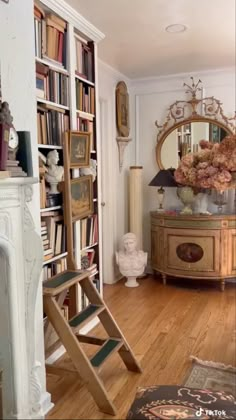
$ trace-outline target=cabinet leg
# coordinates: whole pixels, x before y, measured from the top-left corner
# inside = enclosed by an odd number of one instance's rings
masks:
[[[167,285],[166,284],[167,277],[166,274],[162,273],[162,277],[163,285]]]
[[[222,279],[221,282],[221,291],[223,292],[225,289],[225,279]]]

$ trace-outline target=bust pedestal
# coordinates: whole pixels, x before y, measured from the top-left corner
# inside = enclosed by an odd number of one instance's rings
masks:
[[[136,277],[134,276],[129,276],[128,275],[127,280],[125,284],[126,287],[138,287],[139,285],[140,284],[136,281]]]

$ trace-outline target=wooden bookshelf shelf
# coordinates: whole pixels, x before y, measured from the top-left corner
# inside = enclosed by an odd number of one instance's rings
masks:
[[[70,108],[67,106],[61,105],[54,102],[49,101],[45,99],[37,97],[37,102],[40,103],[47,104],[49,108],[51,105],[52,109],[55,109],[55,107],[61,109],[65,110],[69,110]]]
[[[58,65],[53,63],[48,60],[39,58],[40,57],[35,57],[36,62],[41,63],[48,66],[51,69],[58,72],[62,73],[66,75],[69,75],[69,72],[59,64]]]
[[[77,114],[83,118],[88,119],[94,119],[95,117],[95,115],[93,114],[87,113],[83,111],[79,110],[76,110]]]
[[[59,205],[59,206],[48,207],[40,209],[41,214],[42,213],[50,211],[58,210],[62,209],[62,206]]]
[[[63,258],[67,256],[67,254],[69,253],[66,252],[56,255],[50,259],[46,261],[43,262],[43,266],[44,266],[50,263],[58,260]]]
[[[94,87],[96,85],[94,83],[80,76],[76,75],[75,74],[75,78],[81,81],[82,81],[82,82]]]
[[[61,149],[64,147],[55,145],[50,145],[38,144],[38,148],[47,149]]]
[[[81,252],[85,251],[98,245],[97,241],[96,243],[93,244],[89,246],[85,247],[82,249],[81,248]]]

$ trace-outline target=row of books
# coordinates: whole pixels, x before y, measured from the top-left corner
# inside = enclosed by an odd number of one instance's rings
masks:
[[[90,149],[93,150],[94,150],[95,139],[94,138],[95,133],[93,132],[95,131],[94,128],[95,122],[93,118],[91,120],[82,118],[81,117],[77,117],[77,129],[78,131],[89,132],[91,133],[91,138]]]
[[[76,106],[77,110],[78,110],[89,113],[94,115],[95,113],[95,88],[85,84],[77,79],[76,82]]]
[[[94,81],[93,60],[93,55],[92,46],[84,42],[78,38],[76,34],[75,35],[75,39],[76,61],[76,74],[92,82]]]
[[[69,81],[68,76],[62,73],[55,71],[51,69],[47,66],[41,63],[36,62],[36,94],[38,98],[44,99],[64,106],[68,106],[69,102]]]
[[[61,272],[66,270],[67,266],[67,263],[66,258],[62,258],[58,260],[50,263],[49,264],[44,266],[43,269],[43,279],[44,281]]]
[[[36,57],[45,59],[49,59],[65,68],[66,66],[66,33],[67,26],[65,21],[56,15],[52,13],[46,13],[40,6],[36,5],[34,7],[34,18],[35,40],[35,53]]]
[[[64,112],[64,110],[58,111],[45,108],[47,107],[38,106],[37,119],[37,127],[38,143],[45,145],[53,145],[62,146],[62,141],[63,133],[69,130],[70,125],[69,122],[69,115]]]
[[[41,214],[41,236],[43,241],[46,240],[48,241],[48,246],[47,251],[44,255],[44,261],[47,261],[55,256],[65,252],[66,250],[66,236],[65,227],[63,223],[63,217],[57,212],[53,211],[49,211]]]
[[[92,216],[80,220],[80,234],[81,248],[82,250],[87,247],[91,246],[97,243],[98,241],[98,216],[97,214],[93,214]]]

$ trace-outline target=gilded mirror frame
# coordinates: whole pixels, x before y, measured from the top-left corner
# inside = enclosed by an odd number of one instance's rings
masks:
[[[162,163],[161,154],[162,147],[164,142],[170,133],[182,125],[189,124],[193,122],[204,122],[214,124],[225,130],[228,135],[236,134],[236,128],[235,124],[236,120],[236,112],[233,118],[227,118],[224,114],[221,102],[213,96],[202,98],[197,98],[197,93],[202,91],[201,82],[200,78],[195,85],[193,77],[191,77],[192,82],[191,86],[184,83],[187,88],[186,93],[189,93],[191,96],[190,100],[179,100],[174,102],[169,108],[165,121],[163,125],[159,125],[156,120],[155,124],[159,131],[157,135],[156,155],[156,159],[159,169],[166,169]]]

